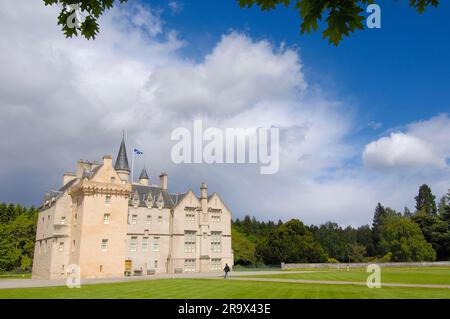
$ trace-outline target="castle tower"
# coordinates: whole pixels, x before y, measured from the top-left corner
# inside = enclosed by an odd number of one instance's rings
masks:
[[[123,135],[119,150],[114,167],[114,168],[118,174],[122,181],[128,182],[129,181],[130,171],[127,155],[124,137]]]
[[[144,167],[139,177],[139,182],[141,185],[148,186],[149,184],[149,178],[146,170],[145,167]]]
[[[104,156],[102,165],[88,174],[68,191],[72,199],[71,247],[69,258],[69,264],[79,265],[82,278],[117,277],[123,276],[126,245],[125,240],[127,233],[127,223],[129,195],[131,191],[131,184],[121,182],[119,175],[112,165],[112,156]]]

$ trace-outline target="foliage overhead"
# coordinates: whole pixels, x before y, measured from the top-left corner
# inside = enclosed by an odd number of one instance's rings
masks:
[[[99,31],[98,19],[106,10],[111,9],[114,5],[115,0],[43,0],[46,6],[49,5],[59,5],[62,7],[58,18],[58,25],[61,25],[62,30],[66,37],[71,38],[73,35],[78,36],[79,34],[83,36],[87,39],[95,39],[95,38]],[[80,23],[74,26],[67,23],[69,21],[75,24],[75,17],[72,5],[77,6],[84,21],[79,21]],[[119,3],[124,3],[129,0],[118,0]]]
[[[348,36],[355,31],[364,29],[365,12],[367,5],[374,3],[374,0],[236,0],[241,8],[249,8],[255,5],[259,7],[262,11],[275,10],[280,4],[289,7],[292,5],[294,10],[298,11],[301,19],[300,30],[302,34],[306,33],[317,32],[322,21],[326,26],[322,33],[324,39],[328,39],[329,42],[337,46],[344,36]],[[107,10],[112,8],[115,4],[116,0],[43,0],[46,5],[60,5],[62,8],[58,17],[58,25],[61,25],[63,33],[68,37],[81,35],[88,39],[94,39],[98,33],[100,28],[98,22],[99,17]],[[420,13],[423,13],[429,7],[437,7],[439,4],[439,0],[409,0],[409,5]],[[68,6],[77,4],[81,11],[81,14],[84,19],[77,27],[70,27],[67,22],[69,17],[73,18],[73,9]],[[119,3],[124,3],[129,0],[118,0]]]
[[[348,36],[356,30],[360,30],[364,29],[365,12],[367,5],[374,3],[374,0],[277,0],[239,0],[239,5],[243,8],[255,5],[259,6],[261,10],[266,11],[275,9],[279,5],[283,5],[289,7],[294,3],[294,9],[298,11],[301,19],[300,30],[302,34],[306,33],[315,32],[319,29],[319,23],[325,19],[326,28],[322,33],[324,39],[328,39],[329,42],[337,46],[344,36]],[[437,7],[439,4],[439,0],[409,0],[409,5],[420,13],[423,13],[427,7]]]

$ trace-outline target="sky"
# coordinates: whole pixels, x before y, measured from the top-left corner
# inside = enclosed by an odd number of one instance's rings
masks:
[[[242,9],[233,0],[197,1],[133,1],[111,10],[100,19],[101,31],[94,42],[81,38],[65,39],[56,23],[58,7],[45,7],[41,1],[3,0],[0,6],[0,201],[39,206],[45,192],[61,186],[63,172],[74,170],[77,159],[100,160],[103,154],[116,155],[124,129],[129,152],[134,145],[145,153],[135,161],[135,175],[145,165],[153,183],[157,183],[159,172],[166,171],[169,175],[169,189],[175,193],[191,189],[198,193],[201,182],[206,182],[210,192],[218,192],[237,219],[247,214],[266,220],[298,218],[308,224],[335,221],[345,226],[370,223],[377,202],[401,211],[405,206],[414,209],[414,198],[421,184],[428,183],[436,196],[441,197],[450,187],[450,25],[446,19],[450,4],[445,2],[421,15],[410,9],[405,1],[380,1],[382,28],[355,32],[336,47],[321,39],[321,33],[300,35],[298,14],[291,8],[280,7],[272,12],[261,12],[258,8]],[[258,166],[225,164],[175,164],[171,159],[171,132],[178,127],[192,128],[195,119],[201,119],[207,127],[280,127],[280,169],[276,175],[260,175]]]

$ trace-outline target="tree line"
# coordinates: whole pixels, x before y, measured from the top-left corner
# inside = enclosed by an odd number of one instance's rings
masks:
[[[0,272],[23,272],[31,270],[34,250],[38,213],[34,207],[26,208],[20,205],[0,203]]]
[[[429,186],[425,184],[420,187],[415,200],[416,204],[413,212],[406,207],[402,213],[378,203],[374,212],[372,224],[355,227],[349,226],[344,228],[333,222],[327,222],[319,226],[312,225],[308,226],[298,219],[293,219],[287,222],[259,221],[254,217],[246,216],[242,220],[237,219],[232,222],[232,241],[235,260],[235,264],[278,264],[282,262],[367,262],[375,261],[384,262],[400,262],[450,260],[450,192],[437,201]],[[34,248],[38,213],[34,207],[26,208],[20,205],[0,203],[0,272],[31,271]]]
[[[372,224],[355,227],[349,226],[344,228],[333,222],[327,222],[319,226],[312,225],[308,226],[298,219],[293,219],[287,222],[259,221],[249,216],[233,221],[233,247],[236,264],[278,264],[282,262],[385,262],[404,262],[446,260],[450,260],[450,192],[441,198],[438,203],[429,186],[425,184],[420,187],[415,200],[416,204],[413,212],[406,207],[403,212],[398,212],[379,203],[375,208]]]

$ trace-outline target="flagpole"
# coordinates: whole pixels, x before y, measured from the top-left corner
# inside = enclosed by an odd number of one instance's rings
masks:
[[[135,154],[134,150],[135,148],[133,145],[132,155],[132,159],[131,174],[131,184],[133,184],[134,174],[134,152]]]

